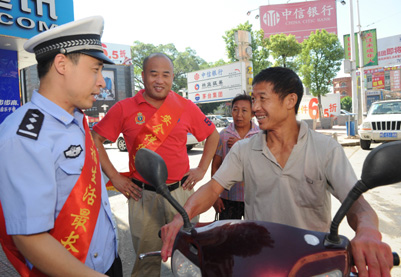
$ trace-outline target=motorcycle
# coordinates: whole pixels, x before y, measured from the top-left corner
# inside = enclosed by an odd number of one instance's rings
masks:
[[[401,151],[401,141],[384,144],[372,150],[364,161],[361,177],[354,186],[342,204],[332,221],[329,233],[306,230],[276,223],[251,220],[228,220],[216,221],[204,226],[192,225],[185,210],[170,194],[165,183],[167,178],[167,170],[164,160],[156,153],[145,148],[138,150],[135,162],[136,168],[146,181],[153,185],[158,193],[164,196],[182,216],[184,223],[175,240],[171,260],[171,268],[175,276],[323,276],[358,276],[351,272],[353,266],[351,246],[348,238],[338,234],[339,225],[353,204],[361,194],[376,187],[397,183],[401,181],[401,175],[398,170],[401,166],[401,160],[398,155]],[[160,255],[160,251],[156,251],[139,255],[140,260],[150,256]],[[398,254],[393,252],[393,265],[400,265],[400,260]]]

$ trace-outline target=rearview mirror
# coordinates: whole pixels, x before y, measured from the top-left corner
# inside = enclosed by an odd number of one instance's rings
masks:
[[[166,165],[164,161],[161,156],[154,152],[150,150],[145,148],[140,148],[137,152],[135,156],[135,167],[142,177],[150,184],[154,186],[157,191],[160,187],[164,186],[167,179],[168,173]]]
[[[401,182],[401,141],[397,141],[393,142],[385,143],[376,148],[372,150],[366,158],[364,162],[361,177],[361,181],[370,189],[380,186]]]

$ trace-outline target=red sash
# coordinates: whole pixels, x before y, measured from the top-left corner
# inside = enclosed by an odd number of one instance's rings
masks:
[[[156,151],[169,135],[179,121],[181,115],[184,111],[188,100],[171,91],[161,106],[144,125],[139,132],[134,141],[133,145],[129,154],[132,159],[133,163],[130,163],[130,172],[119,173],[129,178],[135,170],[135,164],[134,166],[136,152],[141,148],[145,148]],[[116,190],[112,185],[111,180],[106,184],[107,190]]]
[[[85,262],[99,213],[101,201],[101,174],[99,162],[99,156],[85,118],[84,116],[85,138],[85,162],[80,176],[56,219],[54,227],[49,233],[54,237],[73,255],[83,263]],[[5,222],[2,208],[0,202],[0,241],[6,256],[21,276],[44,276],[41,272],[34,267],[31,272],[25,263],[25,259],[15,246],[11,236],[7,235],[5,226]]]

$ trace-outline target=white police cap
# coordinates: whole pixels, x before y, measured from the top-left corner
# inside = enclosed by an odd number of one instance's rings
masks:
[[[39,62],[48,60],[54,57],[58,54],[81,53],[94,57],[108,64],[115,64],[104,54],[101,42],[104,22],[102,16],[93,16],[64,24],[41,33],[33,37],[24,43],[24,49],[31,53],[35,53],[36,59]]]

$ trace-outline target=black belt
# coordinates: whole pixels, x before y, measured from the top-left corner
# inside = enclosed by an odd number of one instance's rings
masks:
[[[134,184],[143,189],[156,192],[156,191],[155,187],[152,186],[140,181],[135,179],[131,179]],[[185,176],[179,181],[171,184],[167,184],[167,187],[171,193],[173,191],[176,189],[184,183],[188,176]]]

